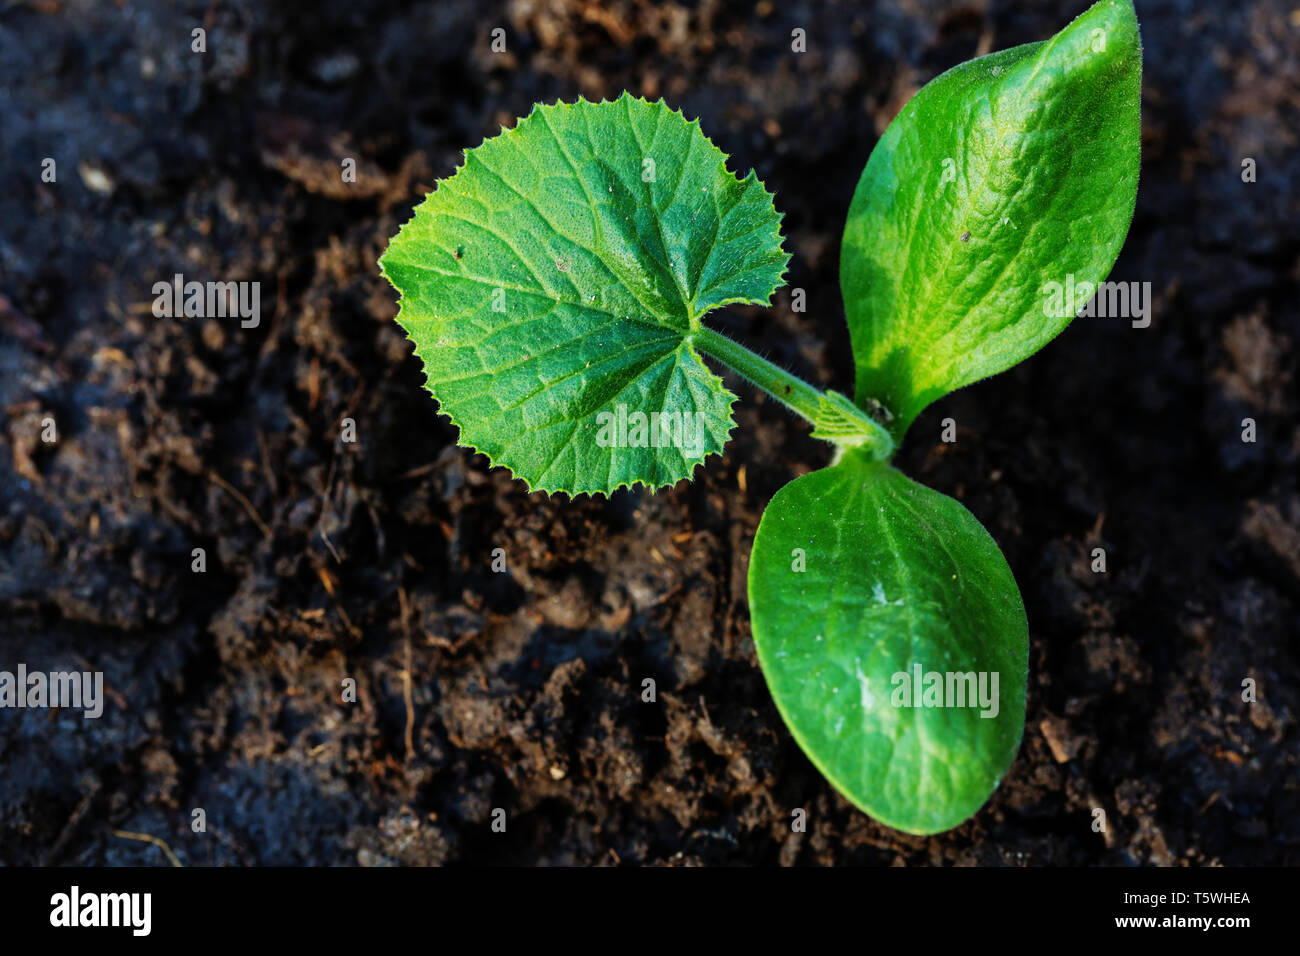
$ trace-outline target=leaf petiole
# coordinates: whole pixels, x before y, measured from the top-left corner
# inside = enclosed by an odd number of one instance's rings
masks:
[[[813,435],[843,447],[864,447],[873,460],[889,460],[895,448],[893,439],[886,428],[873,419],[844,395],[830,390],[823,392],[729,338],[700,324],[688,337],[698,350],[724,364],[813,424]]]

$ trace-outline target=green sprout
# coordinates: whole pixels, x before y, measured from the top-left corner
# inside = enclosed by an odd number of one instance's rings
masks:
[[[1010,766],[1023,736],[1029,629],[1018,586],[994,539],[961,504],[906,477],[888,463],[915,417],[937,398],[1019,363],[1059,334],[1078,310],[1044,307],[1044,288],[1069,279],[1082,289],[1106,279],[1133,219],[1139,165],[1141,49],[1136,16],[1129,0],[1102,0],[1047,42],[1022,45],[959,65],[924,86],[890,125],[869,157],[849,209],[842,245],[841,285],[856,367],[855,397],[819,390],[703,324],[709,312],[731,303],[769,304],[788,264],[773,198],[755,176],[732,176],[725,155],[677,111],[625,94],[613,102],[540,105],[509,130],[466,152],[463,165],[420,204],[381,258],[381,270],[401,294],[399,318],[427,372],[427,387],[460,431],[460,440],[541,492],[599,495],[639,483],[652,490],[675,484],[724,447],[734,425],[731,394],[701,356],[729,367],[812,423],[812,434],[837,446],[831,465],[788,483],[767,505],[754,541],[748,581],[752,627],[759,662],[780,713],[806,755],[845,797],[882,823],[916,834],[955,827],[982,807]]]

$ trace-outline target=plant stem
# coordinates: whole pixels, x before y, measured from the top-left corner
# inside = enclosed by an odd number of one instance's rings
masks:
[[[693,335],[693,342],[702,351],[723,363],[809,421],[816,422],[821,402],[821,392],[808,383],[761,357],[729,338],[709,328],[701,326]]]
[[[886,460],[893,454],[894,442],[887,430],[844,396],[832,391],[823,392],[722,334],[701,325],[691,335],[692,344],[706,354],[723,363],[814,425],[813,435],[842,446],[868,446],[876,460]]]

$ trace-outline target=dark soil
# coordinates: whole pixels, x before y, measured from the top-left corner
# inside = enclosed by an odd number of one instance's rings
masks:
[[[739,427],[726,455],[671,491],[575,501],[536,495],[463,449],[427,394],[374,261],[414,204],[476,144],[541,100],[613,97],[625,88],[682,107],[745,170],[755,167],[786,215],[792,286],[807,290],[809,311],[743,309],[715,319],[723,329],[814,381],[851,392],[852,372],[837,279],[839,233],[855,182],[879,133],[920,83],[971,55],[1049,36],[1087,3],[921,2],[663,5],[516,0],[511,3],[107,3],[36,0],[0,10],[0,668],[104,670],[110,703],[98,722],[71,711],[0,711],[0,863],[166,864],[161,848],[123,833],[160,837],[185,864],[674,863],[1282,864],[1300,858],[1300,518],[1297,341],[1300,336],[1300,24],[1284,0],[1245,0],[1211,11],[1189,0],[1138,1],[1146,52],[1143,171],[1136,220],[1113,278],[1154,283],[1153,325],[1084,318],[1023,366],[937,403],[915,425],[898,463],[910,475],[965,502],[1000,543],[1023,589],[1032,635],[1028,719],[1021,753],[1000,789],[974,820],[937,838],[911,838],[876,824],[835,794],[791,741],[765,689],[750,637],[745,582],[750,544],[764,504],[784,482],[829,460],[806,426],[740,383]],[[262,322],[154,318],[152,285],[179,272],[188,279],[261,281]],[[358,183],[341,186],[340,160],[358,159]],[[1093,547],[1107,549],[1108,573],[1088,569]],[[509,52],[492,54],[489,32],[504,27]],[[945,417],[959,423],[955,445],[938,440]],[[190,52],[193,28],[207,29],[207,53]],[[793,28],[807,30],[808,53],[791,53]],[[792,809],[808,810],[808,832],[791,832]],[[57,160],[57,182],[41,182],[42,158]],[[358,703],[339,701],[344,679],[357,681]],[[341,419],[354,419],[358,442],[340,441]],[[1243,158],[1256,160],[1258,182],[1242,183]],[[644,678],[657,681],[658,702],[641,702]],[[494,807],[507,811],[507,833],[489,827]],[[57,443],[40,440],[45,417],[57,421]],[[207,572],[192,572],[192,549],[206,549]],[[208,832],[191,832],[191,810],[202,807]],[[1257,422],[1257,442],[1240,440],[1245,417]],[[1244,679],[1257,682],[1258,703],[1242,702]],[[490,570],[501,547],[509,572]]]

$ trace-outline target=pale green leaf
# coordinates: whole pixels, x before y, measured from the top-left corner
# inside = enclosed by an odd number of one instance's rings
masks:
[[[841,284],[855,354],[857,403],[877,399],[895,416],[891,426],[898,438],[925,405],[953,390],[1008,368],[1040,349],[1067,325],[1076,312],[1051,299],[1048,283],[1099,283],[1109,273],[1132,221],[1139,167],[1141,54],[1137,20],[1129,0],[1102,0],[1047,42],[1020,46],[959,65],[924,86],[892,122],[873,151],[853,198],[842,243]]]
[[[1024,723],[1028,649],[1027,623],[1018,589],[1000,549],[975,518],[959,502],[916,483],[861,450],[849,450],[838,465],[800,477],[780,490],[768,505],[755,538],[749,574],[750,613],[759,662],[780,713],[804,752],[845,797],[879,821],[906,832],[932,833],[956,826],[979,809],[996,787],[1017,753]],[[909,692],[918,667],[923,690],[930,674],[940,674],[944,693],[918,705]]]

